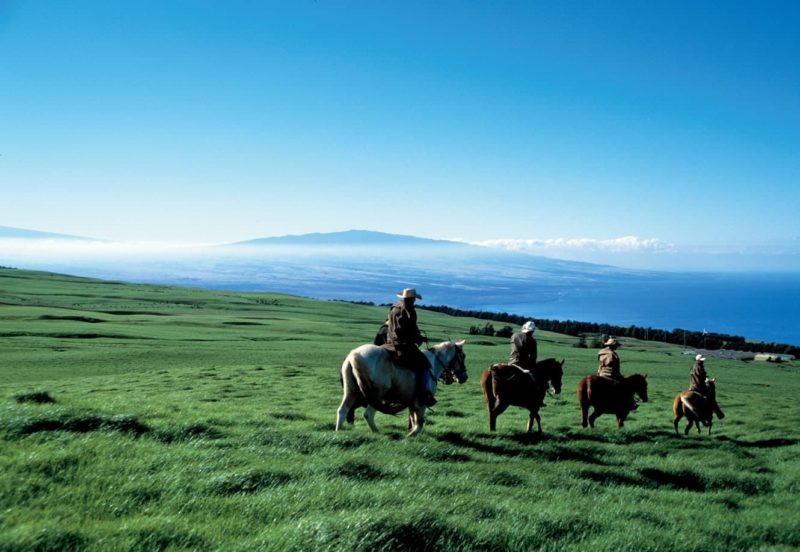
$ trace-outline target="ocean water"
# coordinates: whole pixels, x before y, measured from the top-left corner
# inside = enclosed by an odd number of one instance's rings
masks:
[[[252,255],[245,257],[218,256],[179,261],[124,263],[114,264],[107,260],[57,265],[51,261],[28,267],[86,276],[146,283],[187,285],[215,289],[280,292],[316,298],[374,302],[378,304],[394,302],[396,292],[405,287],[416,287],[425,298],[425,304],[515,314],[528,317],[640,326],[667,330],[680,329],[743,336],[750,340],[800,345],[800,273],[741,274],[721,273],[674,273],[635,271],[521,256],[477,256],[471,253],[443,258],[382,259],[377,256],[343,257],[313,255],[285,257]]]
[[[518,300],[504,301],[483,305],[484,310],[506,312],[519,312],[532,317],[605,323],[624,326],[633,325],[669,330],[677,328],[745,336],[750,340],[785,343],[796,345],[800,344],[800,274],[663,274],[658,277],[644,279],[634,278],[625,281],[611,280],[596,282],[591,286],[565,286],[558,294],[540,295],[520,291],[514,294]]]

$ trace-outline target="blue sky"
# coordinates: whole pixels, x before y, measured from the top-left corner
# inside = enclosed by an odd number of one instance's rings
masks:
[[[0,225],[118,240],[225,242],[267,236],[359,228],[437,238],[457,238],[579,258],[608,255],[687,254],[736,265],[738,256],[760,253],[748,261],[767,267],[800,266],[800,62],[800,5],[796,2],[274,2],[105,1],[31,2],[0,0]]]

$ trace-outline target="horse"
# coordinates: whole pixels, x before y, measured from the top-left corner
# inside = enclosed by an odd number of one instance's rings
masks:
[[[531,432],[534,420],[537,422],[538,434],[542,434],[541,421],[539,410],[542,405],[548,387],[552,387],[556,395],[561,392],[564,360],[558,361],[552,357],[538,362],[531,373],[526,373],[516,366],[504,364],[494,364],[483,372],[480,382],[489,416],[489,431],[496,431],[496,418],[510,406],[518,406],[529,410],[529,417],[527,425],[527,432]]]
[[[701,433],[700,423],[708,426],[708,435],[711,433],[714,412],[720,420],[724,418],[724,414],[718,405],[716,399],[715,384],[716,378],[708,378],[705,380],[707,392],[705,396],[695,391],[683,391],[677,394],[673,403],[673,423],[676,435],[679,435],[678,426],[679,420],[685,416],[688,422],[683,433],[687,436],[693,424],[697,427],[698,434]]]
[[[356,407],[366,406],[364,417],[373,433],[379,431],[373,419],[376,411],[394,415],[407,408],[409,412],[409,437],[419,434],[423,430],[425,407],[416,396],[416,376],[412,370],[399,366],[393,361],[390,353],[384,349],[375,345],[367,344],[352,350],[345,359],[341,367],[341,376],[343,388],[343,397],[337,412],[336,431],[343,429],[346,418]],[[430,363],[433,379],[449,384],[456,380],[462,385],[468,379],[463,348],[464,340],[456,342],[448,341],[440,343],[430,348],[424,353]]]
[[[634,374],[617,381],[602,376],[590,375],[581,379],[577,386],[577,394],[582,416],[582,427],[594,427],[595,420],[604,413],[615,414],[619,428],[623,427],[624,421],[632,409],[630,405],[630,397],[635,393],[644,402],[648,402],[646,375]],[[588,416],[589,406],[595,407],[592,414]]]

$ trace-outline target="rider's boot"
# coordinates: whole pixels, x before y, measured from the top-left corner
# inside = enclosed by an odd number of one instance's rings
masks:
[[[434,394],[430,387],[429,380],[430,382],[430,375],[429,370],[426,369],[417,376],[417,394],[422,404],[427,407],[433,407],[437,402],[434,396]]]

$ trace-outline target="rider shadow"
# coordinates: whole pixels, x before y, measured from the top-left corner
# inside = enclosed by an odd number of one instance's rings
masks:
[[[738,446],[746,448],[751,448],[766,449],[786,447],[792,446],[800,443],[799,439],[778,438],[757,440],[755,441],[745,441],[732,438],[723,435],[716,438],[719,441],[729,442]]]
[[[494,440],[502,440],[501,444],[491,444],[468,438],[461,434],[453,432],[447,432],[438,437],[438,440],[454,445],[485,453],[508,457],[519,457],[539,459],[549,461],[576,461],[594,465],[608,465],[605,461],[601,460],[598,456],[585,451],[576,450],[567,446],[558,445],[558,439],[529,433],[520,433],[499,437],[493,435],[489,436]],[[520,445],[531,445],[548,443],[546,448],[520,448]]]

